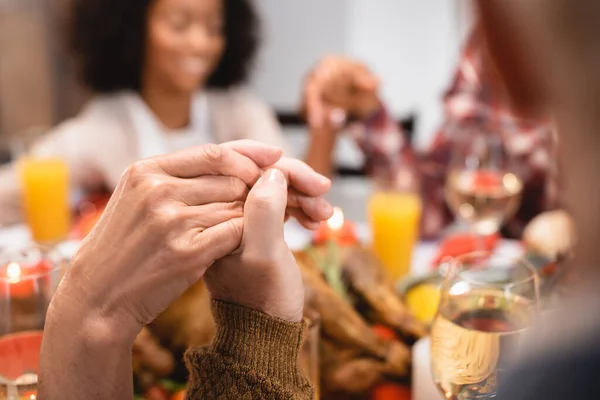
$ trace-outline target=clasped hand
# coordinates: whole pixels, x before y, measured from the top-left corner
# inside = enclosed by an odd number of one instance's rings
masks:
[[[203,277],[215,298],[252,308],[289,321],[298,321],[302,318],[303,290],[301,277],[294,259],[283,238],[283,223],[288,216],[295,217],[306,227],[313,228],[332,214],[332,208],[322,197],[329,189],[331,182],[300,161],[283,157],[280,149],[248,141],[239,141],[220,145],[207,145],[137,162],[124,173],[99,223],[83,243],[73,262],[72,267],[59,286],[48,313],[50,322],[64,313],[81,316],[83,320],[101,321],[107,331],[118,332],[122,339],[132,343],[137,333],[194,283]]]

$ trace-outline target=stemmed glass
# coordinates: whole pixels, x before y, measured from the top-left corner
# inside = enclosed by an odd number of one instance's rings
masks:
[[[453,147],[448,175],[446,181],[446,200],[450,208],[457,218],[467,223],[478,238],[497,233],[504,222],[514,216],[520,205],[523,184],[516,170],[515,165],[505,148],[501,138],[493,128],[477,123],[470,126],[462,126]]]
[[[453,400],[493,399],[497,392],[497,384],[521,345],[523,334],[531,325],[539,310],[539,282],[535,268],[523,258],[511,258],[486,252],[474,252],[450,261],[441,290],[441,297],[437,315],[432,326],[431,338],[432,344],[431,352],[432,370],[435,383],[446,399]]]

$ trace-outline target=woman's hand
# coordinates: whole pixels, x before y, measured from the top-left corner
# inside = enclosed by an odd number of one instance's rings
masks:
[[[287,185],[285,175],[277,169],[271,169],[259,180],[249,193],[244,210],[244,227],[241,246],[235,253],[217,261],[206,273],[205,281],[213,297],[217,299],[251,308],[291,322],[301,321],[304,301],[304,288],[301,275],[293,255],[284,240],[283,225],[286,205]]]
[[[317,229],[320,222],[330,217],[333,211],[329,203],[322,198],[329,190],[332,182],[325,176],[317,172],[300,160],[288,157],[282,157],[274,164],[270,164],[272,157],[265,157],[262,153],[265,145],[251,140],[239,140],[220,145],[234,150],[250,158],[264,171],[269,168],[276,168],[283,172],[289,184],[288,199],[286,211],[286,217],[292,217],[296,219],[305,227],[309,229]]]
[[[305,83],[302,104],[302,112],[308,121],[311,132],[311,140],[306,157],[306,162],[317,171],[326,176],[331,176],[333,172],[333,156],[338,132],[344,127],[348,117],[364,119],[379,109],[381,105],[378,95],[379,80],[365,65],[345,57],[339,56],[329,56],[319,62],[309,75]]]
[[[330,56],[323,59],[311,72],[305,84],[302,105],[312,129],[342,122],[343,115],[339,115],[340,111],[348,116],[364,119],[371,113],[377,110],[380,105],[378,93],[379,80],[364,64],[342,56]]]
[[[276,163],[269,167],[278,169],[284,174],[289,186],[287,199],[286,218],[292,217],[298,220],[305,228],[314,230],[318,228],[321,221],[328,219],[333,214],[333,209],[329,204],[322,196],[328,192],[331,186],[331,181],[323,175],[316,172],[304,162],[293,158],[283,157]]]

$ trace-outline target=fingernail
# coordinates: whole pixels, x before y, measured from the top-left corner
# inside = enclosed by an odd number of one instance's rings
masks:
[[[324,199],[323,198],[322,205],[324,214],[328,216],[326,217],[329,218],[333,215],[334,211],[334,207],[327,201]]]
[[[270,169],[267,173],[267,180],[270,182],[274,182],[279,184],[282,186],[287,187],[287,183],[285,177],[281,171],[277,169]]]

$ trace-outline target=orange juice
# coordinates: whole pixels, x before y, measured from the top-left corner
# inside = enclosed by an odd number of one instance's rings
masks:
[[[384,265],[394,280],[401,278],[409,273],[413,248],[417,240],[422,209],[421,201],[418,195],[410,193],[392,192],[377,192],[371,197],[368,207],[372,233],[373,249],[375,253]]]
[[[33,238],[37,243],[51,244],[67,238],[70,227],[69,188],[69,177],[67,163],[59,158],[48,158],[24,157],[20,162],[20,166],[23,206],[26,220],[31,230]]]

